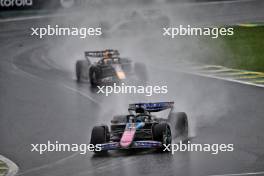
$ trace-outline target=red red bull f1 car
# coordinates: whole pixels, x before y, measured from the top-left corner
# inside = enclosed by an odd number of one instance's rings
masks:
[[[123,115],[115,116],[111,121],[110,131],[107,125],[95,126],[92,131],[90,143],[94,145],[101,145],[101,151],[95,151],[95,153],[104,153],[110,150],[128,149],[137,148],[143,148],[148,149],[152,148],[160,150],[164,150],[165,146],[171,143],[172,139],[181,136],[187,138],[188,136],[188,122],[187,115],[183,112],[179,112],[177,113],[173,112],[174,102],[159,102],[155,103],[142,103],[130,104],[128,109],[129,113],[128,115]],[[165,110],[170,109],[168,117],[164,118],[155,116],[153,113]]]
[[[116,50],[108,49],[103,51],[89,51],[85,52],[85,60],[78,60],[76,63],[76,74],[77,82],[86,81],[88,80],[92,86],[104,85],[121,82],[128,79],[132,80],[136,80],[146,82],[147,80],[147,73],[145,65],[141,63],[132,64],[132,61],[126,58],[121,58],[119,52]],[[99,60],[92,63],[90,58],[99,58]]]

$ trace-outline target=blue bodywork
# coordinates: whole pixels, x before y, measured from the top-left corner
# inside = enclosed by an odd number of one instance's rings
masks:
[[[155,112],[162,111],[168,109],[172,109],[174,105],[174,102],[158,102],[154,103],[140,103],[130,104],[129,106],[129,110],[134,110],[138,108],[144,108],[146,111],[151,112]]]
[[[134,141],[130,147],[128,148],[143,148],[147,149],[154,148],[158,148],[162,147],[162,143],[157,141],[151,141],[147,140],[149,141]],[[119,142],[110,142],[112,143],[107,143],[101,144],[102,151],[103,150],[112,150],[123,149],[127,149],[121,147]]]

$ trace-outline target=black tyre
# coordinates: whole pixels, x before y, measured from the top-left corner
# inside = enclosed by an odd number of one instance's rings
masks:
[[[89,71],[89,73],[90,83],[92,87],[96,87],[98,85],[97,81],[98,83],[97,78],[99,73],[97,68],[94,66],[92,66]]]
[[[182,112],[178,112],[176,113],[172,113],[170,114],[168,119],[170,124],[171,124],[172,135],[174,138],[182,136],[182,137],[187,138],[188,136],[188,119],[186,113]]]
[[[152,131],[153,136],[153,140],[156,141],[162,142],[163,146],[164,144],[166,145],[171,144],[172,139],[171,137],[171,133],[170,126],[166,123],[159,123],[161,124],[157,124],[153,126]],[[163,147],[159,150],[162,150],[166,147],[162,146]]]
[[[89,61],[85,60],[79,60],[76,62],[76,66],[75,68],[76,72],[76,76],[77,82],[81,82],[83,80],[88,80],[89,76],[89,68],[91,64]]]
[[[135,73],[140,82],[144,83],[145,84],[147,83],[148,79],[147,69],[145,65],[142,63],[135,63],[134,68]]]
[[[94,127],[92,131],[90,143],[94,145],[106,143],[110,141],[110,135],[109,128],[106,126],[98,126]],[[105,150],[103,151],[93,151],[96,153],[106,153],[107,151]]]

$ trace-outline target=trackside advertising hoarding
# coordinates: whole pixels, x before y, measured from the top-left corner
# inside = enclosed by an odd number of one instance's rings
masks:
[[[27,10],[31,9],[48,8],[58,8],[60,7],[67,8],[71,7],[75,5],[77,1],[75,0],[0,0],[0,9],[1,11],[5,10]]]

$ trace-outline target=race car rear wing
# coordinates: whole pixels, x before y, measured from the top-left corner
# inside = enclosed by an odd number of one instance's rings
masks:
[[[111,58],[115,58],[119,56],[120,55],[118,51],[119,50],[108,49],[107,50],[101,51],[85,51],[84,53],[86,58],[87,57],[101,58],[105,58],[106,57],[110,59]]]
[[[127,110],[131,111],[131,110],[133,111],[137,109],[138,108],[144,108],[146,111],[151,112],[157,112],[162,111],[168,109],[169,109],[173,110],[174,106],[174,102],[157,102],[153,103],[141,103],[129,104],[129,109]]]

